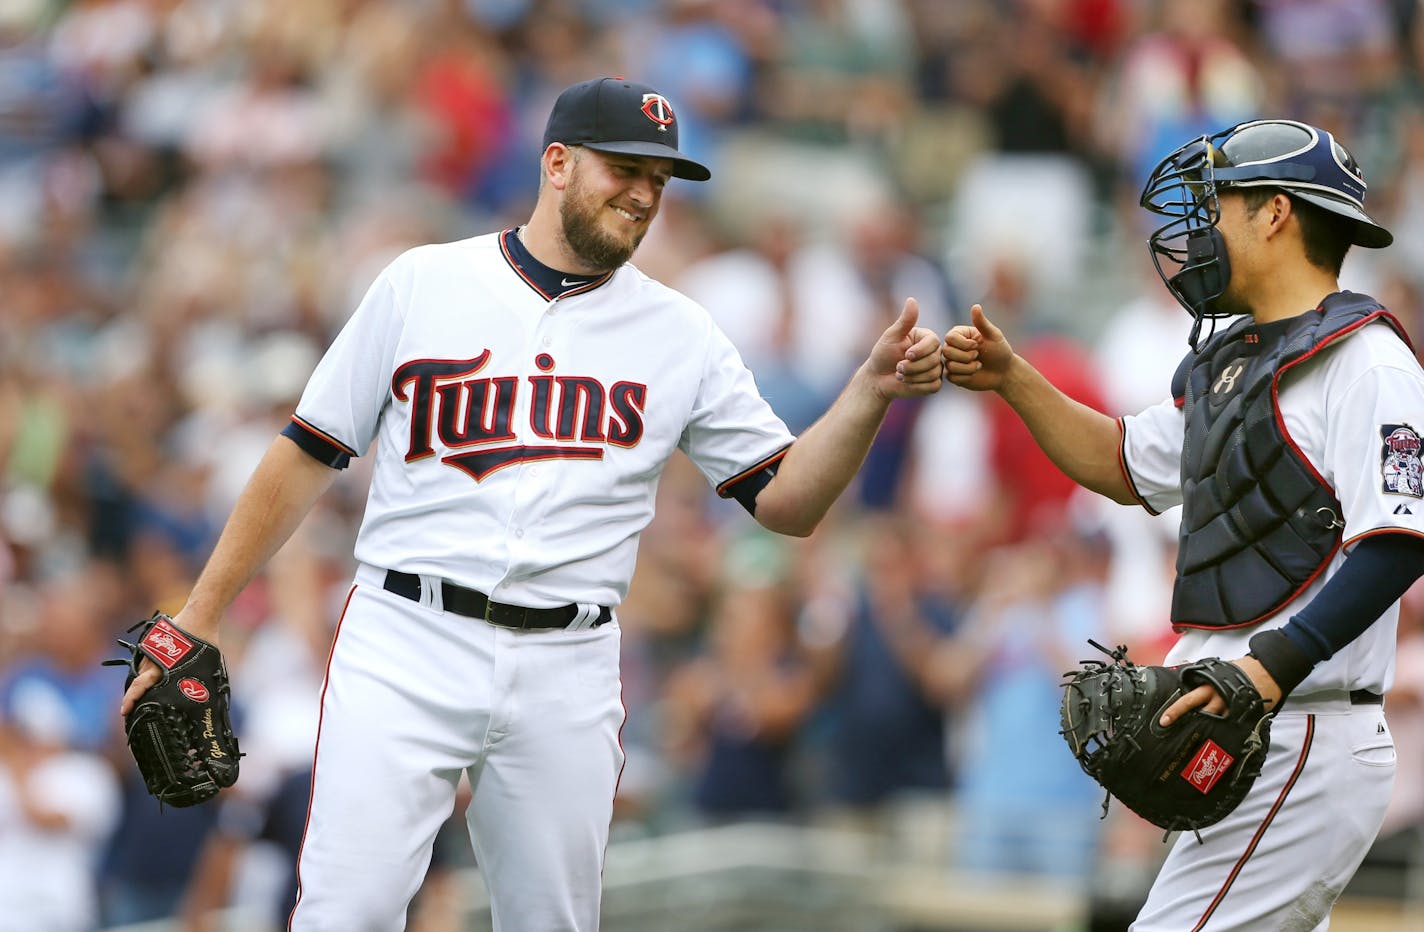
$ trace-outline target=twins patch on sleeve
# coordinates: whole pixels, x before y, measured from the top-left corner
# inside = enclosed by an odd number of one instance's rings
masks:
[[[1381,458],[1382,492],[1424,498],[1424,463],[1421,459],[1421,449],[1424,445],[1418,432],[1407,424],[1384,424],[1379,428],[1382,441]]]

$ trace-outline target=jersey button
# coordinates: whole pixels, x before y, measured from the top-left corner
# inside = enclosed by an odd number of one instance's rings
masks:
[[[543,338],[542,343],[543,346],[547,347],[551,346],[552,341],[551,338],[547,336]]]
[[[524,535],[524,531],[521,527],[521,529],[515,529],[515,536],[518,538],[522,538]]]

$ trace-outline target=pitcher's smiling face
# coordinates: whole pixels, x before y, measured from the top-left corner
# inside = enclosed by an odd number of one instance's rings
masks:
[[[572,147],[571,152],[572,167],[559,205],[563,236],[573,254],[593,272],[607,272],[628,261],[641,242],[658,210],[663,190],[672,175],[673,161],[666,159],[597,151],[583,147]]]

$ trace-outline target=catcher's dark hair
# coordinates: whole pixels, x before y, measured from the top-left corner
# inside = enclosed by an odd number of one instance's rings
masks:
[[[1247,211],[1252,215],[1277,194],[1285,194],[1292,202],[1292,210],[1298,217],[1306,259],[1313,265],[1338,277],[1346,254],[1352,244],[1352,231],[1350,222],[1325,209],[1294,196],[1282,188],[1268,186],[1236,188],[1242,194]]]

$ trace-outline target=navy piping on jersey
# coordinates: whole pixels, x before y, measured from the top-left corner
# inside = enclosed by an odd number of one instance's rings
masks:
[[[1271,808],[1253,835],[1245,850],[1233,866],[1225,881],[1191,932],[1200,932],[1223,901],[1249,859],[1253,855],[1266,831],[1276,817],[1303,771],[1312,747],[1315,727],[1315,715],[1307,715],[1306,729],[1301,751],[1294,769]]]
[[[499,237],[501,252],[505,259],[516,274],[547,302],[593,290],[611,279],[613,271],[594,276],[570,273],[553,269],[536,260],[517,236],[517,227],[502,231]]]
[[[312,425],[294,415],[280,433],[294,441],[301,450],[325,465],[335,469],[346,469],[351,459],[356,453],[348,447]]]

